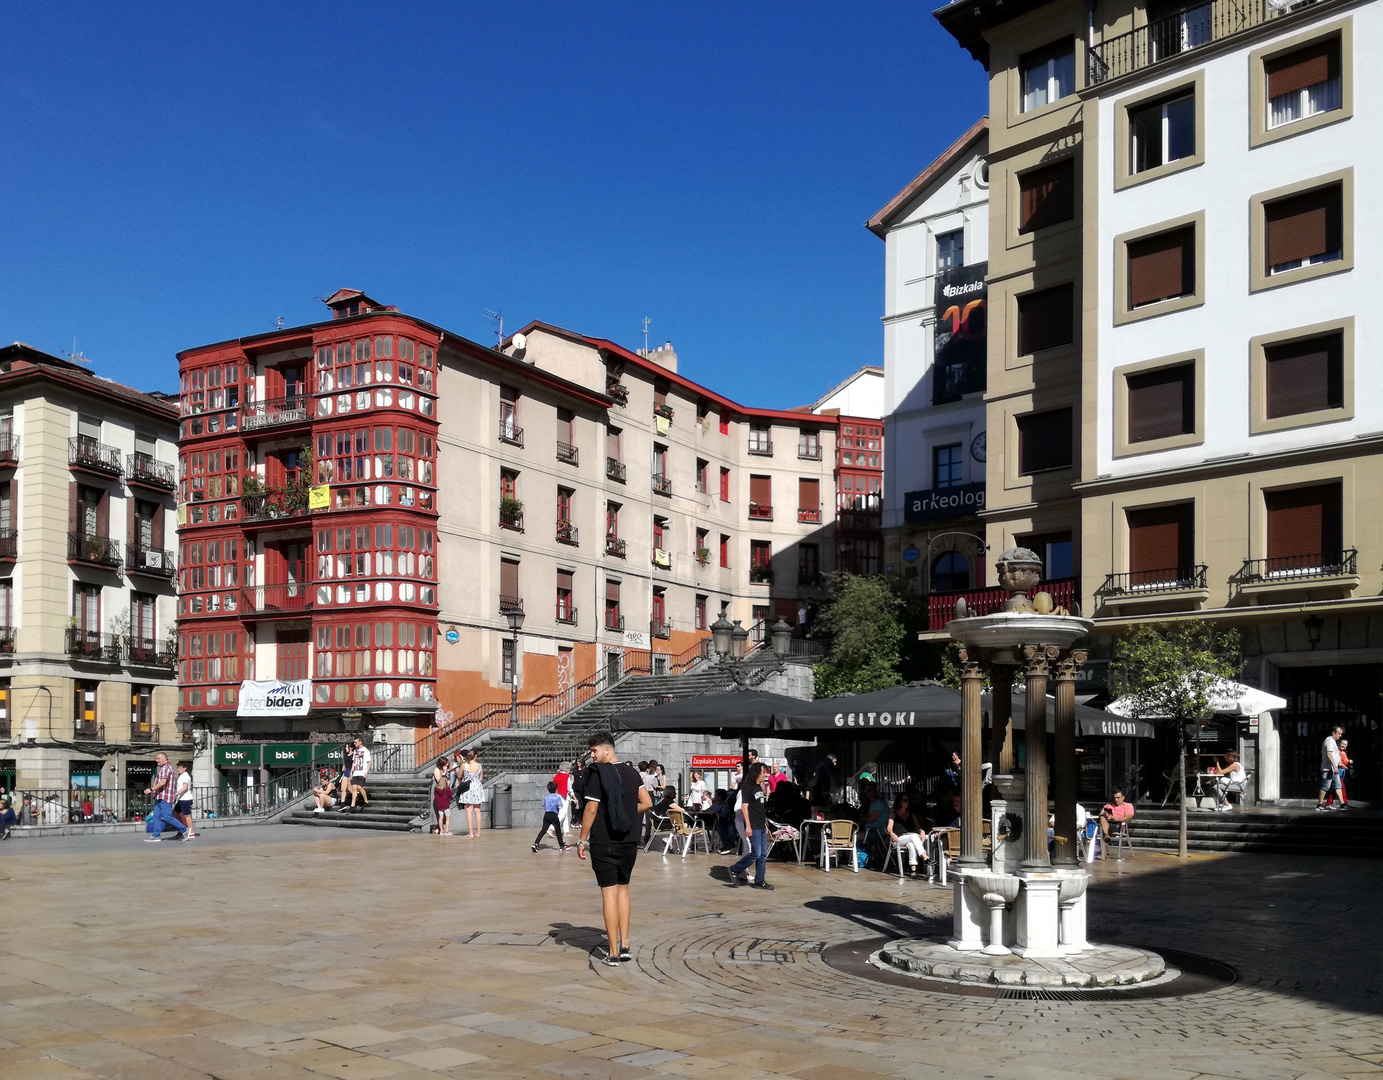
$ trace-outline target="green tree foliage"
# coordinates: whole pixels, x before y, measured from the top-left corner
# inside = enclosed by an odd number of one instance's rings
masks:
[[[1211,623],[1199,620],[1137,627],[1117,641],[1110,671],[1111,690],[1123,699],[1128,716],[1176,730],[1179,750],[1178,789],[1180,800],[1179,856],[1187,857],[1186,774],[1186,726],[1213,716],[1212,698],[1235,695],[1231,683],[1241,668],[1238,632],[1220,630]]]
[[[863,693],[898,685],[901,680],[899,673],[900,649],[905,633],[900,617],[902,604],[884,578],[842,574],[836,580],[831,601],[821,613],[817,624],[831,636],[831,649],[827,661],[815,667],[816,697],[825,697],[848,692]]]

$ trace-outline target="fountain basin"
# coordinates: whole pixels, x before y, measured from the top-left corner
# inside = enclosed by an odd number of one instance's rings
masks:
[[[995,649],[1013,649],[1021,646],[1037,644],[1055,646],[1064,651],[1089,633],[1093,625],[1092,621],[1076,617],[1022,612],[1003,612],[989,615],[950,620],[945,629],[954,639],[974,648]]]

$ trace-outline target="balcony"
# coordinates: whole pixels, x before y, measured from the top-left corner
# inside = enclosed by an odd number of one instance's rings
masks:
[[[559,520],[556,524],[556,533],[555,538],[557,542],[577,546],[578,542],[578,529],[568,520]]]
[[[123,472],[120,449],[87,436],[77,436],[68,439],[69,466],[107,477],[120,477]]]
[[[0,561],[5,561],[17,558],[17,531],[13,529],[0,529]]]
[[[104,725],[93,721],[73,720],[73,736],[75,741],[92,742],[105,742]]]
[[[653,411],[655,417],[663,419],[670,423],[674,417],[674,408],[665,404],[655,404]]]
[[[160,461],[145,453],[138,452],[126,456],[126,474],[128,483],[170,492],[175,489],[175,472],[173,464]]]
[[[20,439],[9,426],[0,426],[0,468],[5,468],[17,466],[19,461],[20,447]]]
[[[1197,601],[1208,598],[1207,575],[1208,567],[1202,563],[1188,567],[1149,570],[1107,575],[1104,582],[1095,592],[1096,602],[1111,607],[1137,604],[1145,602],[1161,604],[1169,602]]]
[[[241,499],[242,509],[241,521],[245,525],[256,526],[281,522],[299,522],[305,526],[310,515],[305,496],[299,499],[296,492],[281,492],[275,491],[262,494],[243,495]]]
[[[765,436],[758,438],[751,437],[747,446],[747,452],[752,455],[761,456],[773,456],[773,447],[771,438]]]
[[[289,396],[257,402],[246,403],[241,410],[241,429],[245,432],[307,424],[311,418],[311,399],[303,393]]]
[[[822,575],[816,571],[811,571],[799,570],[798,579],[799,586],[804,587],[819,587],[822,582]]]
[[[557,460],[574,466],[578,465],[578,449],[574,446],[564,442],[558,441],[556,444],[556,454]]]
[[[661,624],[655,622],[651,624],[650,631],[652,637],[666,640],[671,638],[672,628],[670,622],[665,622]]]
[[[504,615],[512,613],[522,613],[524,609],[522,598],[515,596],[505,595],[501,594],[498,598],[499,612]]]
[[[798,454],[799,459],[803,460],[818,461],[822,460],[822,451],[820,441],[810,445],[799,443]]]
[[[751,502],[748,505],[748,516],[749,520],[770,521],[773,519],[773,509],[771,504],[767,504]]]
[[[17,628],[10,626],[0,626],[0,663],[7,663],[11,661],[15,651]]]
[[[175,667],[177,656],[176,642],[168,641],[161,644],[153,640],[127,636],[124,640],[125,655],[128,664],[133,667],[157,668],[171,675]]]
[[[134,722],[131,726],[129,737],[131,743],[156,743],[160,741],[158,726],[145,722]]]
[[[97,566],[120,573],[122,569],[122,562],[119,543],[108,537],[89,535],[79,532],[70,532],[68,543],[68,561],[75,561]]]
[[[669,552],[660,548],[654,548],[652,554],[652,561],[653,565],[666,570],[671,570],[671,556]]]
[[[126,544],[126,569],[129,574],[139,573],[147,576],[171,579],[174,573],[174,556],[172,551],[148,548],[133,544]]]
[[[578,621],[577,614],[577,610],[569,604],[564,605],[560,603],[557,606],[555,619],[558,624],[576,626]]]
[[[628,399],[628,388],[618,381],[613,381],[608,383],[606,393],[610,397],[621,407],[627,407]]]
[[[242,618],[261,616],[273,618],[286,616],[291,617],[310,613],[314,607],[314,588],[309,582],[246,587],[241,589]]]
[[[1311,591],[1323,598],[1328,594],[1349,594],[1358,584],[1357,549],[1347,549],[1341,551],[1245,560],[1241,568],[1229,580],[1239,593],[1251,597],[1262,593]]]
[[[68,626],[66,633],[66,651],[71,659],[113,665],[120,664],[123,647],[123,638],[113,634],[105,634],[75,626]]]
[[[1210,3],[1195,4],[1095,45],[1089,49],[1089,84],[1096,85],[1166,62],[1186,53],[1219,42],[1265,23],[1275,13],[1261,0],[1211,0]]]
[[[524,447],[524,429],[514,424],[512,418],[508,419],[501,418],[498,427],[498,437],[501,442],[520,447]]]
[[[604,623],[606,631],[623,632],[625,623],[623,616],[607,611]]]
[[[749,575],[749,580],[750,584],[754,584],[771,585],[773,581],[773,572],[770,566],[758,566],[750,568]]]
[[[502,503],[499,509],[499,526],[503,528],[518,532],[524,532],[524,516],[521,506],[517,508]]]
[[[607,457],[606,462],[606,477],[621,483],[625,483],[627,472],[626,466],[615,458],[611,457]]]
[[[799,508],[797,512],[797,519],[799,523],[810,523],[819,524],[822,520],[822,512],[820,508],[813,509]]]
[[[992,614],[1002,609],[1011,595],[1002,588],[997,587],[934,593],[928,599],[928,629],[932,632],[944,632],[948,622],[955,618],[956,600],[965,599],[968,616],[976,616]],[[1044,591],[1051,595],[1055,606],[1070,609],[1077,600],[1078,587],[1076,578],[1064,578],[1039,582],[1034,591]]]
[[[670,479],[663,475],[656,473],[652,475],[652,490],[656,493],[670,496],[672,491],[672,485]]]
[[[626,541],[613,536],[607,536],[605,543],[605,554],[622,559],[626,557],[627,545]]]

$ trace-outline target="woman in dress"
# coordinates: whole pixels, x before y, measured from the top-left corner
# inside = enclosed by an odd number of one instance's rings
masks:
[[[480,829],[481,807],[484,801],[483,780],[483,770],[474,749],[467,751],[461,774],[463,782],[469,780],[469,786],[458,796],[458,804],[465,806],[469,838],[478,838]]]
[[[703,775],[700,771],[692,770],[690,774],[690,780],[688,792],[687,805],[694,810],[705,809],[709,804],[709,799]]]
[[[434,766],[433,777],[434,790],[433,794],[434,808],[437,814],[439,835],[450,835],[449,822],[452,796],[450,771],[447,758],[444,754]]]

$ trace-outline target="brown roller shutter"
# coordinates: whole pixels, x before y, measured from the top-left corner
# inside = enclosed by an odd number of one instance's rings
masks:
[[[500,596],[515,598],[519,597],[519,563],[511,560],[501,560],[500,575]]]
[[[1019,233],[1026,233],[1072,219],[1075,215],[1075,176],[1074,159],[1069,158],[1025,174],[1019,178],[1021,203]]]
[[[1264,209],[1265,219],[1266,262],[1268,267],[1326,255],[1342,249],[1341,186],[1336,184],[1267,204]]]
[[[1338,37],[1326,41],[1316,42],[1303,48],[1265,62],[1268,98],[1273,98],[1300,90],[1338,76],[1340,71],[1340,41]]]
[[[750,501],[761,506],[770,506],[772,502],[771,491],[771,478],[767,476],[750,476]]]
[[[620,600],[620,581],[612,580],[607,579],[606,586],[606,601],[618,604]]]
[[[1194,365],[1186,364],[1127,377],[1128,427],[1128,442],[1133,443],[1177,436],[1194,431],[1195,398]]]
[[[820,506],[820,482],[816,479],[799,479],[799,509],[815,512]]]
[[[132,498],[125,499],[127,527],[127,546],[131,548],[135,547],[137,539],[138,502]]]
[[[1129,531],[1129,565],[1132,586],[1176,581],[1186,576],[1193,563],[1194,504],[1185,503],[1172,506],[1129,510],[1126,514]]]
[[[96,535],[105,538],[109,538],[109,509],[110,495],[108,490],[102,490],[100,494],[96,509]]]
[[[157,550],[162,550],[164,539],[164,507],[160,504],[156,504],[152,514],[151,537],[151,546]]]
[[[1330,558],[1338,558],[1341,548],[1341,487],[1338,483],[1266,493],[1268,570],[1285,569],[1313,565],[1313,559],[1323,554]]]
[[[1072,461],[1072,412],[1069,408],[1017,417],[1020,473],[1026,474],[1071,466]]]
[[[1343,342],[1340,333],[1322,337],[1265,348],[1266,415],[1269,419],[1343,407]]]
[[[557,588],[560,590],[573,590],[573,572],[569,571],[557,570]]]
[[[1018,297],[1018,354],[1024,355],[1069,344],[1074,341],[1074,286],[1069,283]]]
[[[1193,293],[1195,286],[1194,227],[1189,226],[1127,244],[1129,305],[1133,307]]]
[[[69,532],[83,532],[83,527],[79,522],[78,512],[79,512],[78,484],[73,480],[69,485]]]

